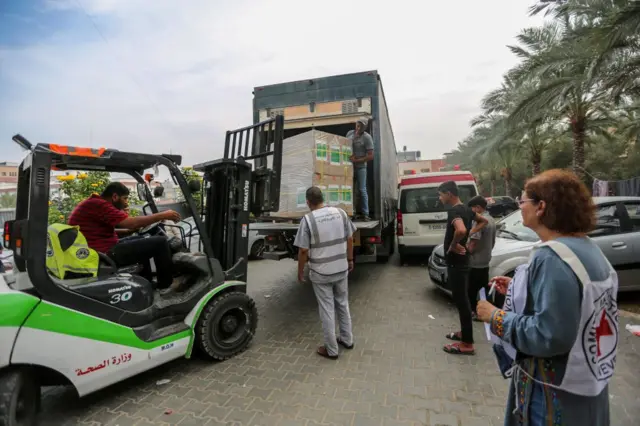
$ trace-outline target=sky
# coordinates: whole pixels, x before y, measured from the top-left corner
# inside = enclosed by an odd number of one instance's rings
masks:
[[[480,112],[479,102],[486,93],[499,85],[502,76],[517,60],[505,46],[514,43],[519,29],[539,23],[539,18],[529,18],[527,11],[533,0],[470,0],[417,2],[405,0],[326,0],[315,2],[293,0],[185,0],[0,0],[0,161],[19,161],[23,154],[10,138],[17,132],[34,142],[110,148],[141,152],[182,154],[186,165],[221,157],[225,131],[252,123],[252,89],[257,86],[376,69],[381,75],[398,150],[421,150],[423,159],[436,158],[453,149],[469,132],[469,120]]]

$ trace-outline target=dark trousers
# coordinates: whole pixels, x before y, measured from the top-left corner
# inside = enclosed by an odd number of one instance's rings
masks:
[[[150,260],[152,257],[156,266],[156,270],[158,287],[162,289],[167,288],[172,284],[173,278],[172,257],[170,247],[165,236],[154,236],[150,237],[125,239],[121,240],[112,248],[108,254],[120,268],[121,267],[137,264],[143,264],[143,269],[140,275],[152,282],[152,274]]]
[[[461,339],[463,343],[473,344],[473,326],[468,294],[470,268],[465,265],[450,265],[447,267],[448,275],[448,281],[459,315],[461,330]]]
[[[468,295],[471,310],[474,314],[476,311],[477,302],[479,298],[479,292],[483,287],[488,297],[489,269],[488,267],[486,268],[470,268],[469,278]]]

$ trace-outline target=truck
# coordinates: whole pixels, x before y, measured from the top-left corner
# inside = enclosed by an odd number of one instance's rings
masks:
[[[284,139],[303,133],[313,129],[345,137],[349,131],[354,129],[357,120],[364,117],[369,120],[367,131],[374,140],[374,159],[367,164],[367,184],[369,199],[370,221],[353,219],[357,231],[354,236],[354,259],[356,263],[386,262],[395,250],[395,225],[397,201],[397,169],[395,140],[380,75],[375,70],[254,87],[253,96],[253,122],[258,123],[280,115],[284,116]],[[278,260],[285,258],[297,258],[297,249],[293,244],[299,221],[271,215],[260,219],[250,226],[266,237],[263,258]]]

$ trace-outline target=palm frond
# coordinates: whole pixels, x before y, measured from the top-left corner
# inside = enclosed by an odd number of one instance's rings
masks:
[[[564,103],[563,101],[566,96],[567,91],[572,89],[575,81],[573,77],[570,76],[566,77],[559,77],[542,83],[538,87],[522,97],[521,101],[517,104],[509,116],[509,121],[515,124],[540,117],[542,111],[548,116],[555,115],[557,118],[563,111],[558,111],[554,114],[547,114],[550,108],[559,104]]]

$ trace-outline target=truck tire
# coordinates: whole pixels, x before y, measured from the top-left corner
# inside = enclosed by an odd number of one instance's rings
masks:
[[[257,260],[262,259],[262,255],[265,250],[265,243],[264,238],[263,240],[259,240],[255,241],[250,249],[249,259],[252,260]]]
[[[245,293],[239,292],[229,292],[213,298],[205,307],[196,325],[195,331],[198,347],[208,357],[214,360],[222,361],[230,358],[246,350],[253,338],[257,327],[258,313],[254,300]]]
[[[384,240],[384,244],[383,244],[386,254],[377,256],[376,262],[381,264],[386,263],[388,262],[393,249],[392,247],[393,245],[393,238],[389,237],[389,235],[388,234],[383,236]]]
[[[37,423],[37,419],[40,402],[41,389],[37,379],[30,369],[10,367],[0,373],[0,426],[35,426]]]

